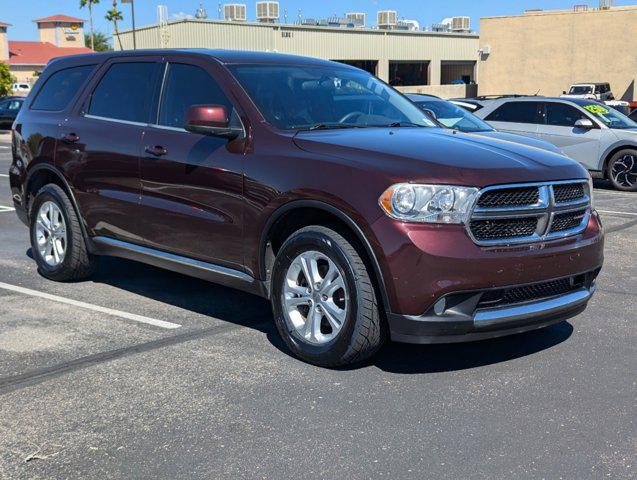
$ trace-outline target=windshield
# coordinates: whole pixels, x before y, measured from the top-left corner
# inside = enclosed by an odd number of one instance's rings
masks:
[[[590,113],[608,127],[614,129],[630,129],[637,128],[637,123],[622,113],[614,109],[596,102],[579,102],[579,105]]]
[[[435,123],[407,99],[368,73],[359,70],[319,66],[277,65],[237,65],[229,67],[268,122],[278,128],[288,130],[302,130],[335,128],[394,127],[436,127]]]
[[[592,94],[593,92],[593,87],[591,86],[572,86],[569,92],[570,95],[577,95]]]
[[[432,111],[435,115],[437,120],[447,128],[454,129],[464,132],[477,132],[492,131],[493,129],[489,124],[462,108],[450,102],[436,99],[427,100],[415,99],[414,102],[420,107]]]

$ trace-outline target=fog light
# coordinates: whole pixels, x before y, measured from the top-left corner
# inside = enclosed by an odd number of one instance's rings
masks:
[[[434,313],[437,315],[442,315],[444,312],[446,308],[446,299],[444,298],[439,299],[434,305]]]

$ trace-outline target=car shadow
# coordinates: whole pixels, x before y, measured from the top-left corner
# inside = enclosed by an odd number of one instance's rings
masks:
[[[609,180],[603,179],[599,178],[601,179],[593,179],[593,185],[595,189],[614,191],[616,192],[617,191]]]
[[[269,302],[262,298],[201,280],[129,260],[111,257],[102,257],[97,270],[90,281],[105,284],[198,314],[213,317],[234,324],[254,329],[265,334],[272,345],[287,355],[293,355],[280,337],[274,324]],[[387,372],[403,374],[418,374],[457,371],[499,363],[530,355],[551,348],[568,339],[573,331],[572,325],[566,321],[549,327],[526,333],[488,340],[456,344],[416,345],[387,342],[379,352],[368,361],[343,368],[347,370],[375,367]]]

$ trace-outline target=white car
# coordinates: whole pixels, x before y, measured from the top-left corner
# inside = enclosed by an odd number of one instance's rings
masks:
[[[611,91],[610,83],[580,83],[580,84],[572,84],[568,92],[564,91],[560,98],[577,98],[601,101],[614,100],[614,97]]]
[[[14,83],[11,88],[14,93],[27,93],[31,91],[31,86],[29,83],[17,82],[19,83]]]
[[[489,123],[498,130],[550,142],[570,157],[580,163],[590,171],[592,175],[609,179],[615,188],[626,191],[637,191],[637,123],[613,108],[592,100],[570,98],[532,97],[504,97],[496,99],[480,99],[475,102],[481,106],[474,114]]]

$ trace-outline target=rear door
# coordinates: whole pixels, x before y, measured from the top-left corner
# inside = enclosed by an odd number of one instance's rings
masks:
[[[151,56],[116,57],[105,63],[87,89],[88,93],[62,125],[56,163],[72,181],[76,191],[76,198],[83,215],[89,234],[95,236],[105,236],[135,243],[141,243],[142,225],[139,219],[139,201],[141,192],[140,171],[140,156],[143,132],[148,124],[158,82],[161,57]]]
[[[485,120],[489,123],[496,129],[500,131],[536,138],[540,138],[539,125],[544,122],[541,111],[541,103],[534,101],[518,101],[512,100],[505,103],[486,116]]]
[[[241,126],[236,102],[225,88],[217,66],[206,60],[175,55],[167,57],[161,96],[156,120],[147,128],[144,138],[141,162],[142,193],[141,202],[141,221],[144,225],[145,243],[154,248],[240,270],[243,266],[243,177],[245,137],[233,140],[187,132],[184,128],[184,115],[191,105],[213,104],[225,106],[231,121]]]
[[[596,121],[590,119],[586,114],[570,104],[558,102],[544,102],[546,123],[539,126],[541,138],[561,149],[566,155],[579,162],[587,168],[594,170],[598,168],[599,158],[600,140],[602,132]],[[596,128],[588,129],[575,127],[575,123],[581,119],[587,119],[592,121]]]

